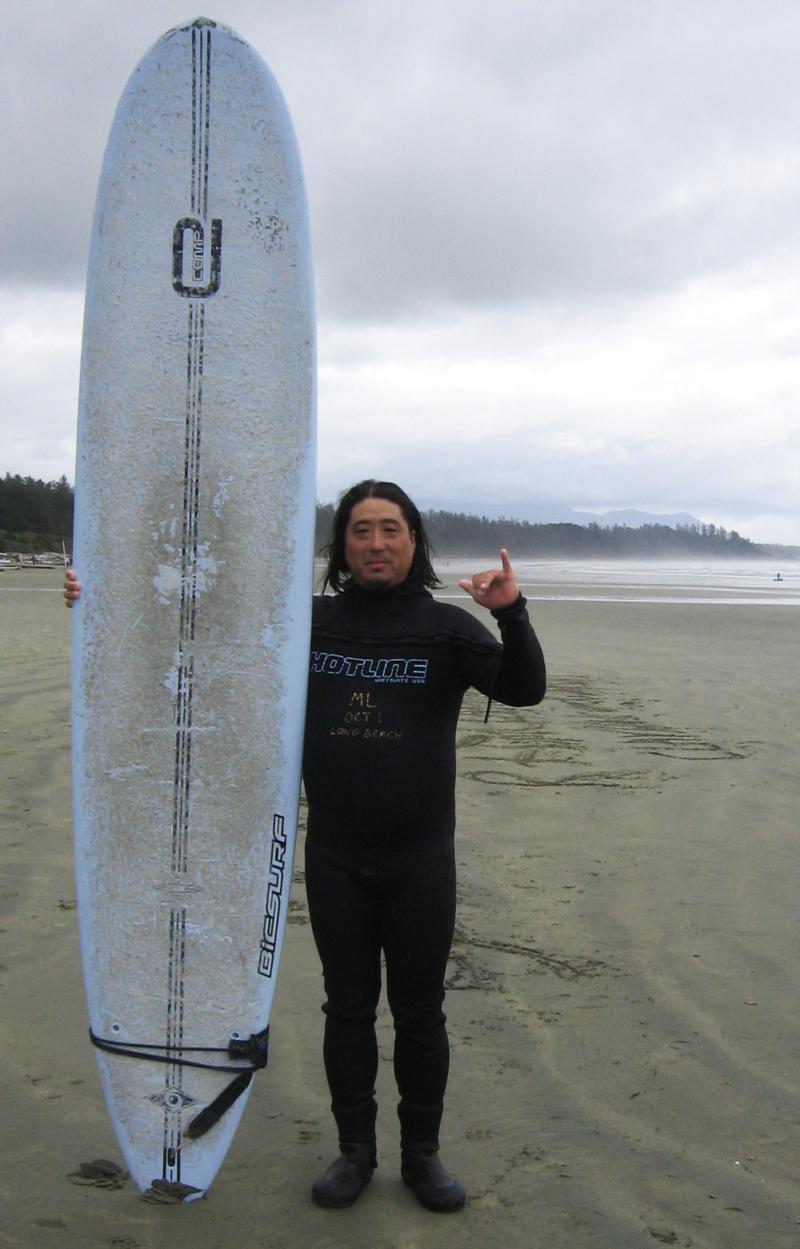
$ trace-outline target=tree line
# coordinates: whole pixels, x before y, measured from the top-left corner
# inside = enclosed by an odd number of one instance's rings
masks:
[[[58,481],[49,482],[7,473],[0,481],[0,550],[7,552],[35,553],[51,550],[60,551],[62,543],[71,548],[74,502],[74,490],[63,475]]]
[[[510,519],[497,519],[435,509],[424,514],[425,525],[435,552],[440,558],[483,556],[495,558],[500,547],[507,547],[516,558],[656,558],[689,556],[722,557],[755,557],[768,554],[765,549],[734,532],[711,524],[676,527],[653,524],[635,528],[618,525],[605,527],[595,523],[585,526],[570,523],[540,524]],[[60,550],[62,542],[71,551],[74,499],[74,491],[65,477],[50,483],[7,473],[0,481],[0,550],[27,552]],[[334,512],[332,503],[316,505],[316,548],[319,552],[328,539]]]
[[[757,557],[763,553],[758,545],[732,531],[710,524],[672,527],[654,523],[635,528],[621,525],[605,526],[594,523],[584,526],[571,523],[535,523],[509,519],[494,519],[444,511],[435,511],[425,514],[425,524],[432,544],[440,556],[496,556],[500,547],[506,547],[518,558],[662,558],[700,555],[708,557]]]

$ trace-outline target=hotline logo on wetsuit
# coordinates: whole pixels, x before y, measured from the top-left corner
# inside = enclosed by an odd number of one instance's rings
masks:
[[[371,680],[378,684],[425,684],[429,667],[427,659],[384,658],[372,659],[360,657],[352,657],[313,650],[311,654],[311,671],[318,674]]]

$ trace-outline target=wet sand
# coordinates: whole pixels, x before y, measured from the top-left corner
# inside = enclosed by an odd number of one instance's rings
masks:
[[[57,572],[4,573],[0,579],[0,861],[2,865],[2,1147],[0,1245],[68,1249],[209,1249],[446,1248],[637,1249],[662,1244],[708,1249],[795,1249],[800,1241],[800,1122],[797,948],[798,916],[798,611],[790,608],[588,602],[533,604],[549,665],[551,690],[541,708],[517,711],[495,706],[486,726],[482,699],[469,695],[459,731],[459,918],[449,978],[448,1009],[453,1055],[442,1155],[469,1188],[470,1204],[460,1215],[438,1216],[423,1211],[400,1182],[388,1019],[381,1016],[381,1165],[363,1199],[348,1212],[319,1211],[308,1199],[309,1184],[336,1151],[320,1060],[321,984],[298,870],[267,1071],[258,1077],[241,1129],[207,1200],[185,1207],[149,1206],[133,1189],[78,1186],[66,1177],[84,1160],[119,1157],[98,1085],[82,997],[72,870],[69,786],[69,617],[61,605]]]

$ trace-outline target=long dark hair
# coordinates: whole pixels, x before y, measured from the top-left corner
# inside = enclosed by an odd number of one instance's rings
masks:
[[[340,496],[332,524],[331,539],[320,551],[327,563],[322,589],[329,585],[336,594],[351,587],[352,581],[345,559],[345,537],[348,524],[354,507],[366,498],[382,498],[398,506],[415,541],[415,550],[407,581],[422,587],[432,588],[441,584],[432,566],[432,550],[419,510],[402,488],[395,483],[367,479],[352,486]]]

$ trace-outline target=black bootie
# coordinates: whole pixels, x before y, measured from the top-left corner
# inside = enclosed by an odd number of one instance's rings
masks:
[[[421,1204],[433,1212],[452,1212],[462,1208],[466,1200],[465,1189],[445,1168],[439,1158],[437,1145],[430,1144],[404,1148],[402,1152],[401,1175],[404,1182],[410,1187]]]
[[[312,1198],[316,1204],[330,1208],[344,1208],[354,1203],[370,1180],[377,1165],[375,1142],[360,1142],[350,1143],[340,1142],[341,1153],[312,1186]]]

